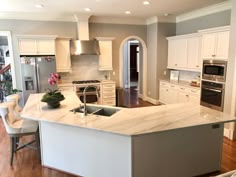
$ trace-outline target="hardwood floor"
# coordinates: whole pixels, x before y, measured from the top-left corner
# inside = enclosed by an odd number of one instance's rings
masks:
[[[10,157],[10,151],[9,138],[5,130],[2,120],[0,118],[0,177],[76,177],[73,175],[67,174],[62,172],[44,167],[40,166],[40,161],[36,151],[31,149],[25,148],[17,152],[14,158],[13,166],[11,167],[9,163]],[[222,163],[220,172],[213,173],[205,175],[202,175],[202,177],[212,176],[218,174],[236,169],[236,141],[231,141],[225,137],[223,143]],[[134,107],[151,106],[152,104],[143,101],[137,98],[137,90],[133,89],[125,90],[121,91],[120,106]],[[22,140],[28,140],[32,137],[29,137]],[[56,143],[54,146],[56,147]]]

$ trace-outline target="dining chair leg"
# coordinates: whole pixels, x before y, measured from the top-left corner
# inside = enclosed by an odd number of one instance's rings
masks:
[[[12,166],[14,154],[15,148],[15,137],[10,137],[10,153],[11,151],[10,160],[10,165]]]

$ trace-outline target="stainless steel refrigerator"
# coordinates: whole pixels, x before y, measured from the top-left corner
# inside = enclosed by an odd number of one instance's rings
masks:
[[[45,92],[49,89],[55,89],[58,87],[55,85],[51,86],[48,82],[48,78],[49,78],[51,73],[55,73],[56,71],[56,65],[55,56],[21,56],[21,70],[23,85],[23,100],[24,104],[25,104],[28,98],[31,93],[41,93]]]

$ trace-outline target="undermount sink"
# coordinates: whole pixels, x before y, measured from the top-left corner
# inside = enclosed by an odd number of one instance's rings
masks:
[[[90,114],[104,116],[111,116],[117,112],[121,110],[116,108],[110,108],[104,107],[92,106],[88,105],[86,107],[87,109],[87,113]],[[84,113],[84,109],[83,107],[80,107],[70,110],[75,113]]]

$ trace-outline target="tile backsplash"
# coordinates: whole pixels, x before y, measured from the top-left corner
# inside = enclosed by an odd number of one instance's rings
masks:
[[[179,74],[179,81],[183,81],[190,82],[194,79],[196,79],[200,76],[200,72],[186,71],[180,71]]]
[[[60,73],[61,79],[61,83],[70,83],[74,80],[88,80],[95,79],[100,80],[105,79],[105,75],[109,74],[107,72],[109,71],[99,71],[98,68],[98,56],[94,55],[82,55],[80,56],[72,56],[71,61],[72,68],[72,72],[70,73]]]

